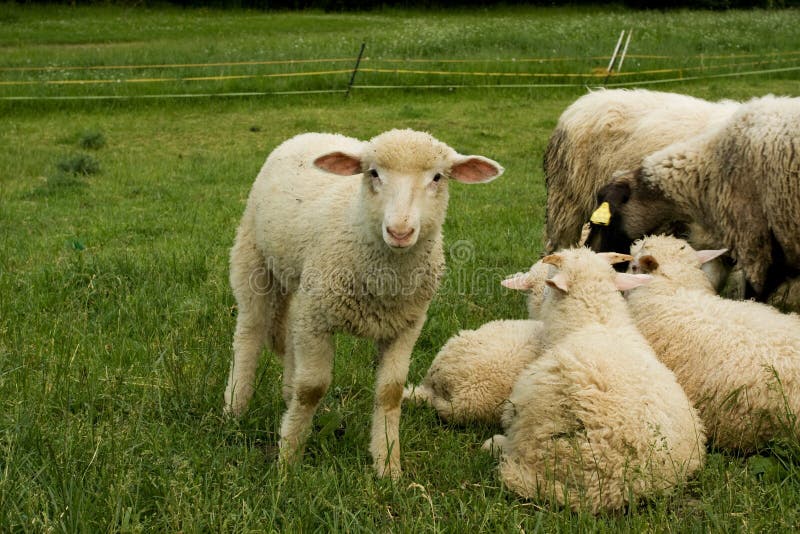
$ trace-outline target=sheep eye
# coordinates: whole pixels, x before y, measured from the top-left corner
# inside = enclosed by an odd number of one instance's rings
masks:
[[[372,178],[379,178],[379,175],[377,170],[375,169],[371,169],[370,168],[369,173]]]
[[[433,178],[433,182],[438,182],[442,177],[443,176],[439,173],[436,173]]]

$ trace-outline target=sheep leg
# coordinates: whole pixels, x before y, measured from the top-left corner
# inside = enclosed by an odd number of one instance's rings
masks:
[[[294,388],[294,374],[295,368],[294,349],[291,340],[291,336],[287,340],[287,344],[282,359],[283,370],[282,383],[282,396],[287,407],[291,401],[292,395]]]
[[[294,349],[292,342],[290,323],[287,316],[289,307],[291,300],[291,296],[287,296],[279,301],[276,308],[276,312],[273,339],[273,349],[281,358],[281,362],[283,367],[282,378],[282,396],[288,408],[294,387],[293,379],[295,366]]]
[[[319,333],[299,329],[293,330],[289,344],[293,347],[294,359],[294,371],[292,379],[293,386],[287,410],[283,416],[280,434],[280,463],[287,464],[297,460],[302,454],[303,446],[311,431],[313,416],[321,400],[330,386],[334,351],[333,336],[329,333]]]
[[[401,475],[400,456],[399,423],[403,390],[407,377],[412,349],[419,335],[425,318],[424,313],[416,324],[402,333],[392,341],[379,346],[380,353],[376,379],[376,394],[372,422],[370,451],[373,458],[373,465],[379,476],[389,475],[395,480]]]
[[[230,281],[237,302],[238,310],[237,320],[233,343],[233,354],[225,396],[225,412],[237,416],[244,412],[253,393],[258,359],[268,337],[270,313],[274,288],[271,287],[272,275],[265,267],[263,258],[256,248],[248,227],[243,224],[239,229],[231,255]]]

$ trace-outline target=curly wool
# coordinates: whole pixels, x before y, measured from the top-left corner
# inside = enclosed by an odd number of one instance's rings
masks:
[[[548,143],[544,158],[544,170],[547,189],[546,232],[548,252],[571,246],[577,242],[581,227],[589,218],[596,205],[596,196],[600,188],[618,171],[639,167],[643,158],[678,141],[690,138],[725,121],[740,105],[731,101],[710,102],[689,96],[639,89],[596,90],[578,99],[563,112]]]
[[[652,232],[660,219],[678,218],[698,224],[709,234],[715,243],[728,248],[758,296],[768,296],[771,292],[764,289],[770,284],[773,289],[784,280],[767,278],[775,260],[796,271],[800,268],[800,163],[800,99],[770,96],[750,100],[739,109],[722,125],[694,139],[671,146],[644,159],[638,178],[642,186],[652,191],[651,197],[625,207],[629,234]]]

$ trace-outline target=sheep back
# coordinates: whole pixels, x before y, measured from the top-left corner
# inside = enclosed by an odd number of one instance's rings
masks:
[[[671,372],[660,363],[635,329],[610,331],[602,325],[590,325],[566,337],[527,366],[518,379],[504,414],[507,439],[500,465],[501,479],[514,491],[527,498],[551,500],[578,510],[584,508],[596,513],[602,509],[617,509],[640,497],[668,490],[703,465],[705,451],[703,426]]]
[[[503,405],[507,400],[518,375],[526,365],[540,353],[542,323],[538,321],[522,320],[499,320],[487,323],[476,330],[463,330],[453,337],[444,345],[435,358],[421,384],[406,389],[404,396],[409,399],[415,397],[415,389],[420,388],[423,392],[424,399],[435,408],[442,419],[457,423],[479,422],[495,424],[499,423]]]
[[[730,101],[712,102],[684,95],[636,89],[596,90],[578,99],[563,112],[547,145],[544,157],[544,170],[547,193],[546,216],[547,252],[570,246],[578,241],[581,227],[589,218],[596,205],[596,196],[600,188],[617,171],[638,167],[644,157],[677,141],[688,138],[723,121],[734,112],[738,104]]]

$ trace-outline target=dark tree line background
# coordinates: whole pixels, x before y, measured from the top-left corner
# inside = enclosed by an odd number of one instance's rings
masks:
[[[501,2],[494,2],[490,0],[372,0],[16,0],[20,4],[31,3],[44,4],[49,3],[79,5],[104,4],[149,7],[161,5],[176,5],[186,7],[241,8],[269,10],[289,10],[320,9],[333,12],[374,10],[386,7],[403,8],[441,9],[451,7],[474,7],[528,5],[549,6],[604,5],[622,5],[636,9],[655,9],[662,10],[680,8],[715,10],[760,8],[765,9],[775,9],[800,6],[800,0],[633,0],[601,1],[593,0],[549,1],[541,0],[527,1],[505,0]]]

